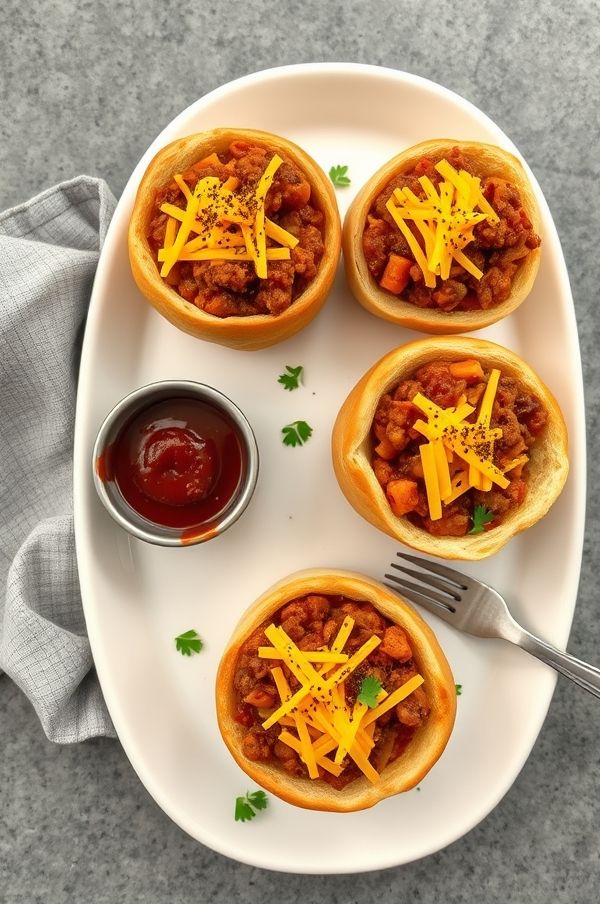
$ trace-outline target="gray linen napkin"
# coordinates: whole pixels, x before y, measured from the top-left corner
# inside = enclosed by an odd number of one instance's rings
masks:
[[[93,667],[93,661],[85,630],[76,568],[72,510],[72,455],[75,397],[80,346],[95,268],[116,201],[103,180],[82,176],[52,188],[24,204],[0,214],[0,581],[6,585],[6,598],[0,591],[0,668],[18,684],[33,705],[50,740],[61,743],[77,742],[96,735],[115,735]]]

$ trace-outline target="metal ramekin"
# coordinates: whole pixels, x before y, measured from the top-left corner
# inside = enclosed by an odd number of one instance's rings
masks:
[[[254,433],[246,417],[233,401],[216,389],[208,385],[189,381],[172,380],[148,384],[132,392],[120,401],[108,414],[99,430],[94,447],[92,464],[94,483],[100,499],[107,510],[118,524],[139,539],[162,546],[174,546],[191,545],[205,541],[224,532],[242,515],[252,497],[257,480],[259,467],[259,453]],[[118,434],[137,413],[155,403],[171,398],[192,398],[210,404],[230,418],[236,428],[244,449],[245,468],[239,488],[227,507],[203,534],[200,526],[197,535],[190,536],[180,528],[166,527],[150,521],[139,514],[127,503],[114,480],[105,480],[101,478],[98,465],[105,450],[116,441]]]

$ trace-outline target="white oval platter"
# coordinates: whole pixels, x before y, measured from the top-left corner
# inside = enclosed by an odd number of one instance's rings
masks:
[[[504,133],[473,105],[430,81],[392,70],[349,64],[309,64],[265,71],[233,82],[197,101],[169,124],[144,155],[122,195],[107,236],[95,280],[81,363],[75,442],[75,511],[78,563],[87,627],[102,689],[122,745],[145,787],[169,816],[198,841],[238,861],[276,870],[322,874],[363,871],[411,862],[453,842],[487,815],[510,787],[529,754],[546,715],[556,679],[551,671],[509,644],[462,636],[427,614],[462,687],[455,730],[445,754],[419,788],[360,813],[340,815],[303,811],[272,797],[268,809],[251,823],[234,823],[234,798],[248,790],[248,781],[222,744],[214,714],[214,679],[221,652],[242,611],[273,582],[296,569],[320,566],[349,568],[380,578],[398,546],[355,514],[338,489],[330,462],[330,431],[338,407],[361,374],[386,351],[418,336],[367,314],[349,295],[341,270],[325,309],[307,329],[281,345],[248,354],[196,340],[172,327],[140,296],[130,273],[125,239],[135,191],[147,163],[161,146],[185,134],[219,126],[251,127],[279,133],[301,144],[327,171],[333,164],[347,164],[353,185],[337,192],[342,216],[356,189],[391,155],[431,136],[488,141],[518,153]],[[107,411],[130,390],[158,379],[190,379],[214,385],[236,401],[254,426],[262,458],[257,492],[243,518],[219,539],[194,547],[164,550],[131,538],[112,521],[95,496],[90,460],[95,435]],[[464,569],[498,588],[527,627],[560,646],[566,643],[576,599],[584,523],[585,443],[581,366],[572,298],[561,248],[549,209],[534,179],[543,219],[543,259],[533,293],[515,315],[479,334],[505,345],[525,357],[555,394],[565,414],[570,434],[571,472],[563,494],[547,517],[492,558]],[[314,427],[313,437],[303,448],[283,447],[280,427],[301,417]],[[193,626],[204,639],[203,653],[190,659],[175,652],[174,637]],[[287,364],[305,366],[304,386],[286,393],[276,379]]]

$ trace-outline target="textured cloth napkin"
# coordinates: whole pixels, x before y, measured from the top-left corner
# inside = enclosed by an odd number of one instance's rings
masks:
[[[54,187],[26,203],[0,215],[0,577],[6,593],[0,593],[0,666],[23,690],[35,708],[48,739],[61,743],[77,742],[96,735],[115,735],[95,673],[82,610],[75,557],[72,505],[72,454],[76,385],[80,347],[94,274],[115,201],[104,181],[83,176]]]

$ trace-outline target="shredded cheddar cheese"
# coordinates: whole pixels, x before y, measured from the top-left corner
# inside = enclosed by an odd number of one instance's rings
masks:
[[[353,760],[370,782],[376,783],[380,776],[368,759],[374,746],[373,733],[377,718],[399,703],[424,682],[423,676],[416,675],[389,695],[383,688],[379,693],[375,710],[357,701],[351,706],[346,699],[346,680],[380,643],[380,638],[374,635],[351,655],[342,652],[354,626],[353,618],[347,615],[330,647],[315,651],[301,651],[283,629],[272,624],[264,632],[271,645],[258,647],[258,657],[284,662],[301,686],[293,694],[281,666],[275,664],[270,670],[279,698],[279,706],[268,714],[261,725],[265,730],[278,723],[282,729],[278,739],[297,753],[306,767],[310,778],[318,778],[320,768],[338,777],[344,769],[343,761],[347,757]]]
[[[436,288],[437,276],[446,281],[449,277],[453,260],[477,279],[482,279],[482,272],[462,251],[473,239],[473,228],[482,221],[499,222],[499,218],[481,191],[481,180],[464,170],[457,171],[445,158],[434,166],[444,179],[437,188],[427,176],[422,176],[418,179],[426,198],[419,197],[407,187],[395,189],[386,203],[387,209],[406,240],[415,259],[423,274],[425,285],[430,288]]]
[[[163,247],[158,252],[158,261],[162,264],[160,274],[165,279],[174,265],[179,261],[242,261],[253,262],[257,277],[266,280],[268,261],[290,260],[292,250],[298,243],[298,239],[282,227],[267,218],[265,212],[266,197],[275,175],[283,160],[276,153],[269,162],[253,191],[236,193],[240,183],[234,176],[222,181],[213,175],[200,178],[192,192],[180,173],[173,176],[187,203],[184,209],[167,202],[161,204],[160,210],[168,216]],[[267,247],[266,238],[277,243],[277,247]]]
[[[509,462],[501,471],[493,462],[495,442],[502,436],[502,428],[490,428],[491,415],[500,377],[500,371],[494,368],[490,373],[475,422],[467,420],[475,411],[474,407],[460,400],[456,407],[443,409],[418,392],[411,401],[427,419],[418,419],[413,425],[415,429],[429,440],[419,447],[423,470],[430,520],[439,520],[442,516],[442,504],[449,505],[471,488],[489,492],[495,484],[504,489],[511,483],[506,474],[527,462],[529,458],[524,454]]]

